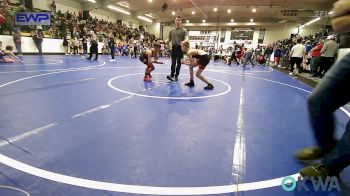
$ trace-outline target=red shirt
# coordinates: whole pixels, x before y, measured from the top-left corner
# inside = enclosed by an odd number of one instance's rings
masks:
[[[322,55],[320,53],[323,47],[323,44],[319,44],[315,46],[312,51],[311,54],[312,57],[319,57]]]
[[[4,14],[3,16],[0,12],[0,24],[5,24],[5,19]]]

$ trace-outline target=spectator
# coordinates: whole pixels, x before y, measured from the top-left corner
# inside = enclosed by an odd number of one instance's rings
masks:
[[[91,47],[90,45],[90,56],[86,59],[91,60],[93,54],[97,55],[95,57],[96,62],[98,58],[98,48],[97,37],[95,33],[93,33],[95,32],[91,30],[88,35],[89,35]]]
[[[115,42],[114,38],[115,40],[113,33],[111,32],[109,33],[108,44],[110,49],[111,59],[110,61],[112,62],[116,60],[114,60],[115,56]]]
[[[301,64],[303,60],[304,55],[306,54],[306,50],[305,46],[301,44],[302,40],[302,38],[298,38],[297,40],[297,44],[292,47],[290,54],[290,60],[291,64],[290,67],[290,71],[289,75],[293,75],[294,67],[295,63],[296,64],[297,70],[301,73],[302,71]]]
[[[51,12],[56,13],[56,5],[55,0],[52,0],[51,5]]]
[[[320,40],[316,46],[312,49],[311,49],[310,53],[311,57],[311,63],[310,61],[311,67],[311,71],[312,77],[316,77],[318,72],[319,64],[321,56],[321,50],[323,47],[323,40]]]
[[[262,55],[262,50],[260,45],[259,44],[255,50],[254,55],[255,53],[255,59],[259,59],[257,58]]]
[[[282,57],[282,53],[281,46],[278,44],[275,49],[274,54],[274,66],[277,66],[275,67],[279,66],[281,55]]]
[[[73,47],[73,52],[75,56],[77,53],[79,54],[79,50],[78,52],[79,47],[79,42],[77,38],[78,37],[74,37],[71,42],[71,43]]]
[[[136,59],[137,55],[138,51],[137,53],[138,49],[138,44],[135,40],[134,42],[134,46],[133,44],[134,48],[133,47],[134,51],[134,56]]]
[[[83,53],[83,54],[87,54],[87,40],[85,34],[82,39]]]
[[[253,53],[251,49],[248,49],[246,53],[245,52],[245,57],[243,67],[245,67],[248,62],[250,62],[254,68],[255,65],[252,59],[253,57]]]
[[[301,176],[306,176],[317,179],[321,177],[324,181],[327,176],[335,176],[340,179],[340,174],[350,163],[350,120],[346,125],[345,132],[338,141],[335,137],[335,127],[334,112],[350,101],[350,91],[345,89],[349,89],[350,79],[350,54],[348,53],[334,65],[333,65],[313,91],[308,98],[308,107],[310,120],[315,138],[317,142],[317,147],[306,148],[298,151],[296,156],[299,161],[314,161],[317,159],[322,159],[319,163],[303,168],[300,172]],[[334,14],[332,22],[334,29],[338,32],[350,32],[350,26],[349,17],[350,1],[348,0],[340,0],[334,4]],[[331,50],[335,49],[330,45]],[[331,51],[329,55],[331,57]]]
[[[238,66],[239,64],[238,60],[237,62],[236,53],[237,49],[237,45],[234,41],[234,43],[232,51],[231,57],[229,58],[228,65],[231,65],[232,60],[234,60],[234,63],[235,61]]]
[[[128,47],[126,43],[123,43],[122,48],[122,56],[128,56]]]
[[[69,43],[66,37],[66,35],[63,40],[63,45],[65,49],[65,55],[69,55]]]
[[[272,52],[273,54],[273,49],[272,45],[268,45],[268,46],[265,51],[264,54],[267,64],[268,67],[269,65]]]
[[[332,65],[333,64],[335,59],[334,58],[338,50],[338,45],[334,40],[334,36],[330,35],[332,36],[328,36],[326,41],[323,46],[321,51],[320,68],[318,72],[317,71],[317,75],[322,77],[328,70]]]
[[[311,42],[309,39],[307,42],[306,40],[306,45],[305,46],[306,50],[306,54],[308,54],[313,47],[312,48]]]
[[[37,30],[49,34],[53,38],[59,38],[64,39],[64,37],[67,37],[67,30],[71,37],[77,37],[80,41],[81,39],[83,51],[87,52],[87,44],[84,48],[86,37],[83,42],[84,35],[86,36],[88,31],[93,30],[97,32],[99,40],[103,41],[106,37],[107,39],[110,32],[111,31],[115,37],[119,38],[119,42],[128,42],[128,40],[133,40],[138,41],[142,32],[143,42],[148,43],[148,45],[152,45],[156,41],[156,37],[144,31],[145,30],[141,31],[136,28],[135,29],[127,27],[125,24],[114,24],[111,22],[90,17],[88,20],[84,20],[80,17],[76,17],[76,14],[69,11],[66,11],[63,15],[61,10],[56,10],[56,4],[55,0],[49,1],[50,8],[52,11],[51,17],[52,21],[50,27],[42,26],[44,27],[37,27]],[[0,16],[0,26],[1,24],[0,33],[4,30],[6,31],[8,29],[10,34],[13,24],[11,21],[13,17],[13,12],[11,7],[8,9],[6,8],[7,4],[3,3],[0,7],[2,11],[3,17]],[[43,33],[37,37],[35,32],[33,36],[34,42],[38,48],[39,53],[42,53],[41,49],[42,43],[38,42],[44,38]],[[36,27],[32,26],[23,26],[20,30],[31,32]],[[24,12],[29,11],[22,5],[18,7],[20,11]],[[124,49],[124,55],[127,55],[130,51],[126,53]],[[11,23],[10,27],[5,23]],[[139,50],[136,44],[135,50]],[[134,52],[135,56],[138,52]],[[10,14],[8,18],[7,14]]]
[[[21,35],[19,31],[19,29],[16,29],[14,30],[13,41],[17,50],[17,54],[20,55],[22,55],[21,44]]]
[[[6,19],[4,15],[5,14],[0,13],[0,34],[3,34],[4,28],[5,30],[5,25]]]
[[[42,44],[44,35],[43,35],[42,31],[38,30],[35,30],[33,35],[32,36],[34,42],[38,50],[39,55],[43,54],[42,53]]]

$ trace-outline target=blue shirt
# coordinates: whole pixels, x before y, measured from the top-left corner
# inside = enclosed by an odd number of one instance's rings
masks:
[[[123,45],[122,48],[123,51],[126,51],[128,49],[126,45]]]
[[[313,47],[310,45],[305,45],[306,51],[306,53],[309,53]]]

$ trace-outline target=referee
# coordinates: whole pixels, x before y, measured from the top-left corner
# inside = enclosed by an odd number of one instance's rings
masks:
[[[176,27],[172,29],[169,33],[169,36],[165,43],[169,44],[170,40],[172,44],[171,57],[172,61],[171,68],[171,74],[167,76],[167,79],[173,81],[178,81],[178,77],[180,72],[181,66],[181,60],[183,56],[183,53],[181,47],[181,43],[184,41],[188,42],[189,40],[188,35],[188,31],[184,28],[182,26],[182,20],[180,16],[176,16],[175,23]]]

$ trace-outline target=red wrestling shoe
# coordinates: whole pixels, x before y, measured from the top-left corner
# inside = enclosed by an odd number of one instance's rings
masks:
[[[151,78],[148,76],[144,76],[144,79],[142,79],[146,82],[151,82]]]

